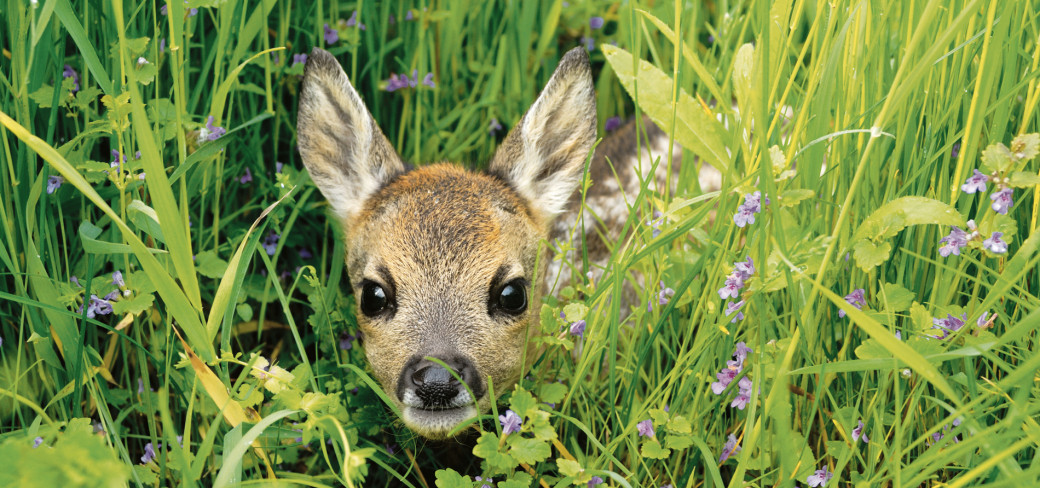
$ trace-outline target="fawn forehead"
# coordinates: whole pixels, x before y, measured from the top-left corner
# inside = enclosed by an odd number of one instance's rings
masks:
[[[526,261],[528,240],[537,240],[530,211],[526,204],[510,187],[497,177],[467,171],[452,164],[437,164],[407,172],[395,178],[368,200],[355,222],[358,233],[352,237],[351,271],[355,278],[376,261],[388,267],[391,275],[398,271],[417,276],[460,272],[481,274],[494,273],[496,269],[515,260]],[[372,259],[371,253],[379,253],[379,259]]]

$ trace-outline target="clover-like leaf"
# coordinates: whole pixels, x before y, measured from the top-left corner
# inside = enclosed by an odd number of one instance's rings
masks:
[[[1014,163],[1014,156],[1010,149],[1003,144],[999,142],[990,145],[982,152],[981,161],[984,172],[989,174],[1008,171]]]
[[[869,271],[888,260],[892,247],[889,242],[883,242],[879,245],[876,245],[869,240],[865,239],[861,239],[854,244],[853,250],[857,265],[865,271]]]
[[[916,295],[899,284],[885,283],[883,287],[884,293],[884,299],[886,303],[886,309],[893,312],[908,310]]]
[[[1010,150],[1014,156],[1018,161],[1027,161],[1033,159],[1040,151],[1040,134],[1036,133],[1031,133],[1027,134],[1021,134],[1013,139],[1011,145]]]
[[[671,450],[662,446],[656,438],[652,438],[643,443],[641,450],[642,457],[653,459],[665,459],[670,456]]]
[[[511,436],[508,441],[509,447],[509,455],[519,462],[531,465],[545,460],[552,454],[548,442],[539,440],[515,436]]]

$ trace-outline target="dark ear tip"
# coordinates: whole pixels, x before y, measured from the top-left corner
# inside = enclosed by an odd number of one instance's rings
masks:
[[[559,63],[560,67],[591,69],[588,52],[584,47],[576,47],[567,51]]]
[[[315,46],[308,57],[305,68],[305,74],[315,71],[335,72],[339,67],[339,63],[331,53]]]

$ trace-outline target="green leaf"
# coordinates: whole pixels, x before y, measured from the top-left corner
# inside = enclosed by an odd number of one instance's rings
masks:
[[[148,101],[146,111],[149,118],[156,127],[159,134],[163,141],[167,141],[176,137],[178,129],[176,109],[172,102],[167,98],[156,98]]]
[[[196,269],[199,274],[206,277],[215,279],[220,278],[224,275],[228,266],[227,262],[219,257],[214,250],[202,251],[196,255]]]
[[[692,437],[689,435],[673,434],[669,434],[666,439],[666,445],[668,449],[682,450],[690,447],[693,443]]]
[[[672,100],[673,80],[656,66],[644,60],[638,60],[638,68],[630,53],[615,46],[605,43],[601,46],[608,61],[622,85],[648,116],[659,126],[666,131],[670,131],[674,125],[674,138],[685,148],[700,156],[711,165],[725,173],[729,165],[730,157],[727,153],[728,142],[725,131],[718,120],[683,90],[678,90],[676,102]],[[638,94],[636,90],[637,84],[639,88]],[[678,118],[673,121],[673,115]]]
[[[665,459],[670,456],[671,452],[670,449],[662,447],[658,440],[655,438],[651,438],[643,443],[641,449],[641,453],[643,457],[651,459],[656,459],[660,460]]]
[[[891,244],[887,241],[877,245],[866,239],[861,239],[854,244],[853,249],[855,258],[858,266],[867,272],[888,260],[892,248]]]
[[[966,227],[966,219],[952,206],[934,199],[914,196],[899,198],[885,204],[870,215],[859,227],[853,236],[853,240],[881,237],[891,237],[909,225],[929,224],[950,225],[958,226],[962,228]]]
[[[517,471],[509,476],[508,480],[499,481],[497,484],[497,488],[529,488],[534,480],[532,476],[525,472],[521,471]]]
[[[86,423],[72,421],[63,433],[40,432],[43,442],[37,449],[33,447],[34,441],[32,437],[10,433],[0,445],[0,457],[3,461],[3,467],[0,471],[0,486],[11,487],[64,487],[68,486],[105,488],[128,485],[130,470],[118,457],[115,450],[108,446],[102,436],[94,435],[87,418]]]
[[[899,284],[886,283],[883,286],[886,309],[894,312],[908,310],[916,295]]]
[[[54,89],[53,86],[47,84],[43,84],[35,91],[28,95],[41,108],[52,108],[53,93]]]
[[[150,309],[154,301],[154,296],[150,293],[139,293],[131,299],[124,298],[112,303],[113,313],[117,315],[123,315],[127,313],[138,314]]]
[[[582,303],[578,302],[568,304],[564,307],[563,311],[567,321],[570,322],[574,322],[580,320],[584,320],[588,311],[588,307]]]
[[[856,356],[861,359],[873,359],[888,358],[892,356],[888,351],[875,340],[868,338],[859,346],[855,350]]]
[[[932,317],[928,309],[921,304],[915,301],[912,304],[910,308],[910,315],[911,321],[917,331],[932,327]]]
[[[531,411],[537,409],[538,402],[530,393],[517,384],[513,393],[510,399],[510,408],[522,418],[531,416]]]
[[[783,152],[777,145],[774,145],[769,148],[769,153],[774,175],[776,176],[781,174],[786,168],[787,163],[785,154]]]
[[[1009,149],[1000,142],[989,145],[982,153],[981,160],[984,173],[991,174],[997,172],[1004,172],[1012,168],[1014,161],[1014,156]]]
[[[538,398],[543,402],[556,404],[562,402],[568,390],[568,388],[563,383],[546,383],[539,386],[538,394]]]
[[[513,458],[505,453],[499,451],[498,447],[499,441],[498,435],[493,432],[484,432],[478,440],[473,450],[475,456],[485,459],[489,468],[493,471],[499,473],[503,473],[508,472],[517,466],[518,462]]]
[[[1020,171],[1018,172],[1014,172],[1010,177],[1010,186],[1018,188],[1026,188],[1038,185],[1040,185],[1040,175],[1029,172],[1024,172]]]
[[[689,421],[684,417],[680,415],[677,415],[668,422],[666,429],[672,432],[680,434],[688,434],[692,433],[692,427]]]
[[[1022,134],[1014,138],[1011,144],[1010,150],[1018,161],[1027,161],[1033,159],[1040,151],[1040,134],[1036,133],[1030,133],[1028,134]]]
[[[552,454],[548,442],[535,439],[525,438],[517,436],[511,436],[509,443],[509,455],[520,462],[531,465],[545,460]]]
[[[793,190],[788,190],[781,193],[779,200],[780,205],[784,207],[790,207],[796,205],[802,201],[813,197],[815,193],[811,190],[805,189],[791,189]]]
[[[579,477],[584,470],[580,464],[576,461],[560,458],[559,457],[556,461],[560,474],[569,477]]]
[[[127,212],[129,219],[137,228],[160,242],[165,243],[165,239],[163,235],[163,231],[160,225],[158,216],[154,209],[139,200],[133,199],[127,207]]]

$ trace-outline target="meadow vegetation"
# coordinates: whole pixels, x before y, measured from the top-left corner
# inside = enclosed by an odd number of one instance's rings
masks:
[[[211,486],[250,485],[462,487],[592,486],[1028,486],[1040,480],[1038,387],[1040,147],[1040,10],[1035,0],[631,1],[500,1],[388,2],[7,0],[0,13],[0,486]],[[684,147],[681,167],[666,154],[656,161],[675,172],[675,191],[644,182],[643,191],[625,196],[632,213],[604,275],[589,281],[586,257],[566,264],[577,284],[550,292],[540,312],[540,356],[517,388],[503,392],[496,409],[461,433],[473,447],[468,465],[444,470],[436,450],[399,425],[366,369],[339,234],[295,149],[295,111],[305,55],[317,46],[334,53],[401,157],[416,164],[453,159],[479,169],[538,93],[564,51],[582,44],[591,51],[601,136],[608,138],[619,121],[651,118]],[[696,178],[703,163],[722,172],[722,190],[702,194]],[[629,282],[639,291],[636,304],[618,299]]]

